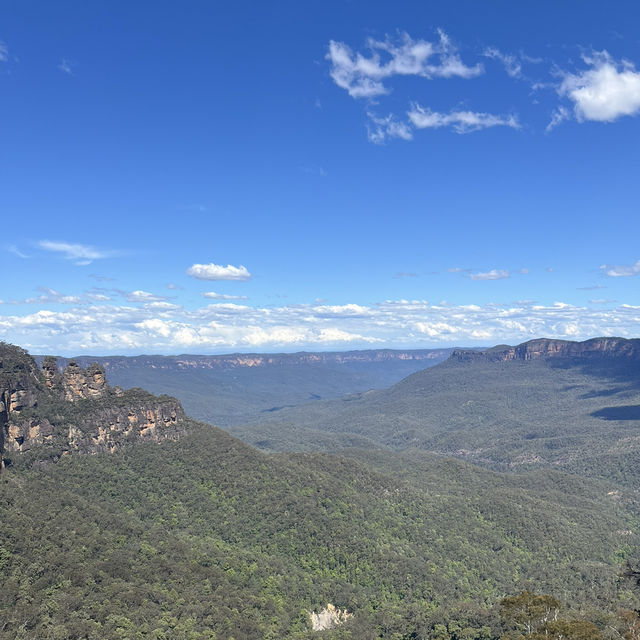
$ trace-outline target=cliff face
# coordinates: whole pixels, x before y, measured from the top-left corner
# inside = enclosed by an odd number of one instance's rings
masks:
[[[184,432],[186,416],[179,402],[167,396],[154,396],[140,389],[123,390],[108,385],[103,367],[94,364],[84,370],[72,361],[60,373],[55,358],[45,357],[41,371],[27,352],[3,343],[0,347],[0,467],[4,466],[6,454],[20,454],[38,447],[48,446],[53,458],[76,451],[86,453],[112,452],[135,440],[158,441],[177,438]]]
[[[195,369],[228,370],[244,368],[277,367],[316,364],[330,365],[335,364],[363,363],[397,361],[441,361],[450,355],[452,349],[402,350],[379,349],[341,352],[323,352],[319,353],[305,352],[286,354],[248,354],[204,355],[105,357],[97,359],[107,372],[134,367],[143,367],[155,369]],[[83,356],[75,360],[81,365],[88,365],[93,359]]]
[[[628,339],[612,337],[600,337],[581,342],[549,339],[535,339],[516,346],[503,345],[484,351],[455,350],[451,357],[453,360],[466,361],[483,360],[492,362],[523,361],[545,358],[597,358],[612,357],[617,358],[640,359],[640,339]]]

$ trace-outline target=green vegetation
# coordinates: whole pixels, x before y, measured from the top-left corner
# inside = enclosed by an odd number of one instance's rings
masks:
[[[355,441],[361,447],[400,450],[415,448],[458,457],[499,470],[522,470],[550,466],[584,474],[607,477],[636,486],[638,477],[634,469],[640,446],[640,371],[637,361],[621,358],[583,359],[565,359],[499,362],[451,360],[409,377],[389,389],[278,411],[258,425],[230,427],[230,431],[247,442],[268,450],[314,450],[337,451]]]
[[[458,461],[429,457],[408,464],[406,474],[396,473],[402,459],[352,451],[351,457],[301,454],[265,455],[208,425],[191,424],[189,435],[176,442],[135,446],[112,455],[68,455],[56,464],[33,465],[22,457],[2,476],[0,499],[0,638],[312,638],[307,613],[332,603],[356,614],[344,627],[324,635],[336,638],[431,638],[444,623],[449,638],[489,638],[502,633],[496,607],[503,596],[526,589],[548,592],[573,603],[575,611],[613,610],[621,603],[631,607],[632,595],[617,585],[620,565],[637,543],[635,505],[625,497],[611,499],[609,485],[556,473],[524,476],[499,475]],[[467,631],[454,631],[459,621]]]

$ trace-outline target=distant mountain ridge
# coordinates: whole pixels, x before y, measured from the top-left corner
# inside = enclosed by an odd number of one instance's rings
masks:
[[[156,355],[92,357],[80,355],[72,360],[86,368],[96,361],[105,370],[111,382],[124,388],[141,387],[153,393],[167,394],[178,398],[190,416],[221,427],[248,423],[271,411],[327,398],[338,398],[346,394],[386,388],[411,374],[446,360],[454,349],[378,349],[372,350],[333,352],[303,352],[288,354],[267,354],[187,355],[165,356]],[[62,370],[71,361],[66,358],[57,358],[58,368]],[[36,356],[36,361],[43,362],[43,356]]]
[[[455,349],[451,355],[452,359],[462,361],[483,359],[491,362],[519,360],[531,360],[541,358],[587,358],[620,357],[632,359],[640,359],[640,339],[629,339],[617,337],[597,337],[583,341],[573,341],[543,338],[531,340],[516,346],[500,345],[484,350]]]
[[[62,368],[72,359],[83,367],[98,361],[107,371],[138,366],[145,366],[162,369],[229,369],[312,364],[336,364],[402,361],[425,361],[442,360],[449,356],[454,349],[445,348],[443,349],[425,349],[403,350],[388,349],[368,350],[358,350],[338,352],[305,352],[272,354],[250,353],[245,354],[201,355],[183,354],[174,356],[154,355],[126,356],[79,356],[70,358],[57,357]],[[42,361],[45,356],[35,356],[36,361]]]

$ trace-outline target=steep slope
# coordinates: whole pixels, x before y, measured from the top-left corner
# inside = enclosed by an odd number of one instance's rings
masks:
[[[231,430],[249,442],[258,443],[265,448],[340,449],[341,443],[359,438],[370,447],[386,447],[398,450],[416,448],[462,457],[498,468],[551,465],[584,470],[586,460],[596,461],[603,456],[626,456],[640,451],[640,341],[619,339],[598,339],[580,343],[539,339],[516,347],[497,347],[484,353],[457,351],[446,362],[415,374],[386,390],[370,392],[274,413],[271,420],[258,425]]]
[[[44,358],[42,371],[38,368],[33,358],[20,348],[0,343],[0,468],[4,468],[7,459],[39,449],[36,457],[54,459],[74,451],[86,453],[111,452],[136,439],[159,440],[177,438],[184,431],[185,415],[179,402],[167,396],[156,397],[140,389],[124,391],[107,383],[104,369],[95,363],[85,370],[72,360],[61,373],[54,358]]]
[[[353,614],[349,638],[426,637],[442,617],[442,606],[451,618],[476,606],[468,638],[487,638],[487,609],[504,595],[526,588],[555,593],[578,604],[611,609],[628,596],[617,591],[619,564],[638,542],[635,494],[607,484],[554,473],[518,476],[496,474],[461,462],[416,453],[409,467],[400,458],[361,453],[352,457],[300,454],[264,455],[211,426],[194,424],[181,440],[135,446],[110,455],[66,456],[53,466],[28,467],[22,458],[4,474],[0,496],[0,620],[0,638],[247,638],[312,638],[309,614],[331,603]]]

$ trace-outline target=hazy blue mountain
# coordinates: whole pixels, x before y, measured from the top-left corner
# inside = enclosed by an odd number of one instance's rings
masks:
[[[73,359],[83,367],[97,361],[104,368],[111,382],[124,388],[142,387],[153,393],[173,395],[181,401],[188,414],[198,419],[224,427],[234,424],[247,423],[283,408],[326,398],[340,397],[346,394],[384,388],[415,372],[443,361],[451,354],[452,349],[395,350],[382,349],[344,352],[277,354],[235,354],[216,356],[189,355],[171,356],[100,357],[80,356]],[[57,358],[61,368],[69,359]]]
[[[456,351],[446,362],[414,374],[389,388],[277,411],[257,425],[234,427],[230,430],[245,440],[265,449],[336,450],[354,443],[362,447],[400,450],[415,448],[463,458],[502,469],[513,469],[547,465],[585,471],[603,466],[601,461],[610,457],[607,473],[616,473],[618,461],[623,475],[633,456],[640,455],[640,364],[638,341],[602,339],[583,343],[551,341],[528,342],[529,348],[499,347],[483,352]]]

